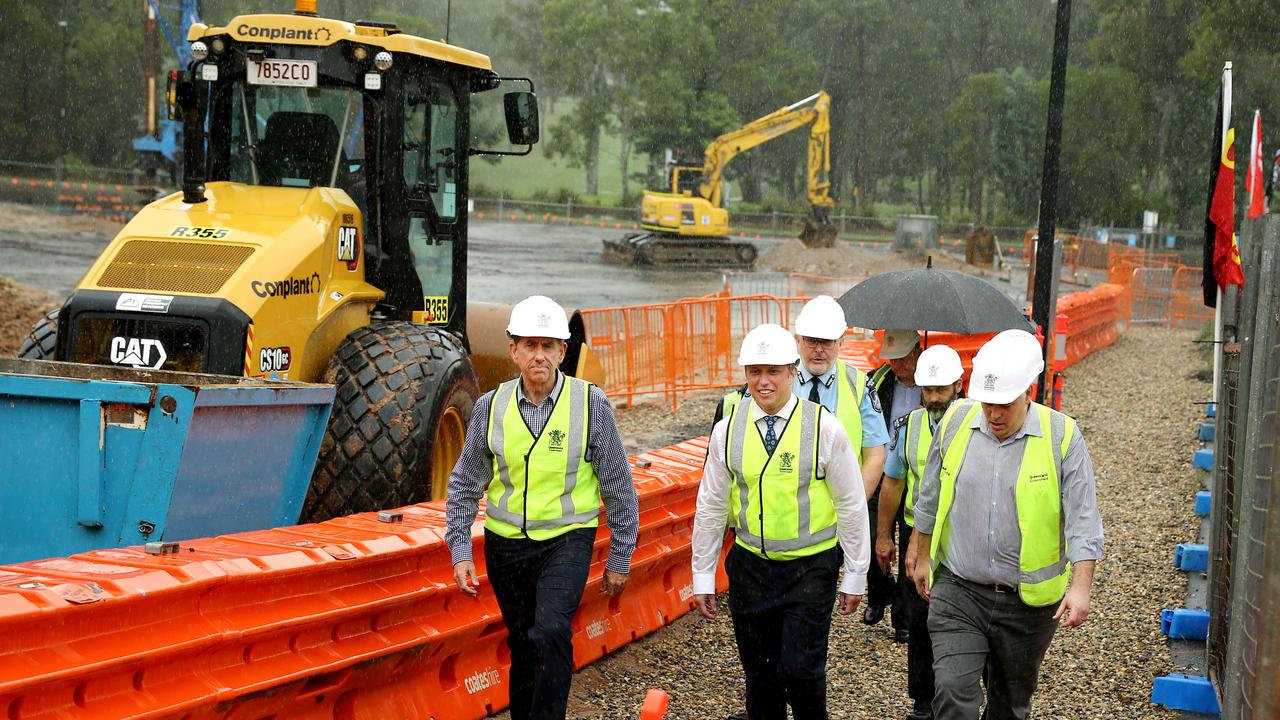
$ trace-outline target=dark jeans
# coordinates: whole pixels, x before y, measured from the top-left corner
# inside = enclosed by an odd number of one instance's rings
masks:
[[[984,669],[987,674],[987,711],[984,717],[990,720],[1025,720],[1030,707],[1030,701],[1037,684],[1039,669],[1057,626],[1053,617],[1059,603],[1043,607],[1026,606],[1016,593],[1004,593],[960,579],[943,566],[936,575],[929,605],[928,627],[933,643],[936,691],[932,707],[936,720],[976,720],[983,700],[982,683]]]
[[[906,572],[905,563],[911,528],[907,527],[907,533],[901,533],[899,537],[907,540],[899,543],[899,554],[898,571],[899,575],[898,594],[893,606],[894,624],[898,626],[898,617],[902,617],[910,636],[907,647],[908,677],[908,695],[920,709],[931,705],[934,694],[933,669],[933,652],[928,627],[929,604],[919,596],[914,583]]]
[[[808,557],[785,561],[763,559],[735,544],[726,558],[726,570],[729,580],[729,604],[740,658],[743,665],[746,685],[746,707],[749,720],[786,720],[788,703],[796,720],[826,720],[826,663],[829,631],[842,555],[838,547]]]
[[[867,590],[865,599],[866,605],[881,608],[889,607],[894,601],[897,589],[893,575],[882,570],[874,559],[874,550],[877,539],[877,510],[881,489],[877,487],[876,491],[868,502],[868,510],[870,523],[870,545],[873,550],[871,563],[866,579]],[[903,534],[902,529],[906,527],[900,510],[893,527],[897,529],[899,539],[905,534],[909,540],[910,528],[906,528],[908,532]],[[894,627],[900,627],[896,612],[893,617]]]
[[[484,548],[488,575],[509,633],[507,642],[511,652],[510,695],[511,716],[513,720],[565,719],[573,669],[573,650],[571,638],[571,621],[581,601],[593,552],[597,528],[580,528],[545,541],[505,538],[486,530]]]

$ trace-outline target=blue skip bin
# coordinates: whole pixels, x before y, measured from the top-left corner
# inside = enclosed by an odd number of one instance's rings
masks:
[[[88,550],[161,541],[173,541],[292,524],[298,520],[334,396],[333,386],[50,362],[0,359],[0,493],[0,563],[69,555]]]

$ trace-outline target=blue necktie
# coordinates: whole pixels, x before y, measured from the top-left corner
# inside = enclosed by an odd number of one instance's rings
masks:
[[[777,444],[777,437],[775,431],[775,424],[779,417],[770,415],[764,418],[767,425],[767,430],[764,439],[765,446],[768,453],[772,454]]]

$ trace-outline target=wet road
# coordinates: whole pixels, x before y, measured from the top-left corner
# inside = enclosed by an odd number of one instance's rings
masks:
[[[481,222],[471,224],[469,283],[469,297],[477,301],[513,303],[535,292],[550,295],[566,307],[581,308],[650,303],[704,295],[721,289],[721,273],[714,270],[648,270],[613,265],[601,260],[602,237],[621,237],[624,231],[527,223],[501,223]],[[2,242],[3,256],[0,274],[61,296],[68,294],[112,237],[112,233],[27,225],[21,228],[10,228]],[[769,242],[760,242],[760,250],[766,252]]]

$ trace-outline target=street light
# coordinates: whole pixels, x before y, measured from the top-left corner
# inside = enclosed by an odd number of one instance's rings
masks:
[[[59,20],[57,26],[61,29],[62,41],[61,81],[60,136],[61,152],[58,173],[60,182],[66,179],[66,171],[69,139],[68,120],[68,93],[67,58],[69,46],[69,25],[67,21]]]

